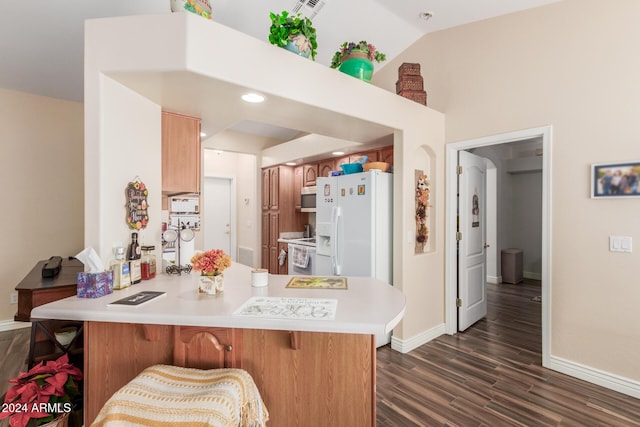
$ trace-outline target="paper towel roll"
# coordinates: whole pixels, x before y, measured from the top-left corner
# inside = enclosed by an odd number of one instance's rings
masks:
[[[254,269],[251,273],[251,285],[254,287],[263,287],[268,285],[268,270],[264,269]]]

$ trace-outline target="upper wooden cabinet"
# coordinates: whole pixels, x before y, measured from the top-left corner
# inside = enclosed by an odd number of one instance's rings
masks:
[[[301,193],[303,185],[303,181],[304,167],[302,166],[297,166],[294,170],[294,203],[296,210],[301,210]]]
[[[367,156],[367,158],[366,162],[376,162],[379,160],[378,157],[378,150],[370,150],[372,151],[363,152],[354,154],[349,156],[349,159],[350,163],[360,163],[363,157],[363,156]]]
[[[162,194],[195,193],[200,193],[201,166],[200,119],[173,113],[162,112]]]
[[[393,165],[394,155],[393,146],[388,146],[390,147],[385,147],[380,150],[379,153],[379,157],[378,161],[386,162],[387,163],[391,165]]]
[[[310,164],[304,165],[303,180],[303,186],[316,186],[316,181],[318,174],[318,164]]]
[[[326,177],[330,176],[331,172],[336,169],[335,161],[332,159],[328,159],[330,160],[326,160],[319,162],[318,167],[318,176],[321,177]]]

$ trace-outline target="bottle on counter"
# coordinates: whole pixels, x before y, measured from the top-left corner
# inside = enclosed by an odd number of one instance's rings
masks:
[[[141,247],[143,254],[141,260],[141,275],[143,280],[155,278],[156,274],[156,260],[155,255],[151,252],[155,250],[155,246],[143,246]]]
[[[131,278],[131,284],[135,284],[140,283],[141,279],[141,251],[140,246],[138,243],[138,233],[134,232],[131,235],[131,242],[128,247],[127,254],[127,259],[129,262],[129,267]]]
[[[116,247],[114,259],[111,264],[111,270],[113,271],[113,275],[114,289],[123,289],[131,285],[130,271],[130,267],[129,262],[125,260],[125,247]]]

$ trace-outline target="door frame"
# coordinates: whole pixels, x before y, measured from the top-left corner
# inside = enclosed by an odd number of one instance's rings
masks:
[[[230,185],[230,194],[229,198],[230,208],[230,255],[234,263],[237,259],[237,210],[236,205],[237,201],[236,186],[236,179],[234,176],[213,174],[208,174],[203,176],[203,196],[206,197],[206,193],[204,190],[205,183],[207,179],[216,179],[229,181]],[[204,235],[208,226],[204,220],[204,215],[206,215],[204,207],[204,201],[202,201],[202,214],[203,230],[202,241],[204,246]],[[203,248],[207,250],[214,248]]]
[[[445,199],[446,203],[445,228],[445,263],[445,332],[450,335],[457,333],[457,309],[456,305],[457,291],[457,252],[456,248],[457,214],[457,175],[458,151],[485,146],[495,145],[535,138],[541,138],[543,150],[542,193],[542,244],[541,269],[542,317],[541,321],[542,329],[542,365],[548,368],[551,351],[550,343],[551,313],[551,207],[552,198],[551,171],[551,158],[552,126],[544,126],[447,144],[445,148],[446,156],[446,180]]]

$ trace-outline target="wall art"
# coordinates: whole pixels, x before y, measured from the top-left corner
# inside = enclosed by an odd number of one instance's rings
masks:
[[[638,187],[640,183],[640,161],[633,162],[606,164],[594,164],[591,168],[591,198],[619,198],[640,197],[639,191]]]
[[[416,184],[415,193],[415,213],[416,227],[415,254],[424,253],[424,249],[429,237],[428,218],[428,208],[431,206],[429,202],[430,194],[430,181],[425,173],[421,170],[415,170],[415,180]]]

